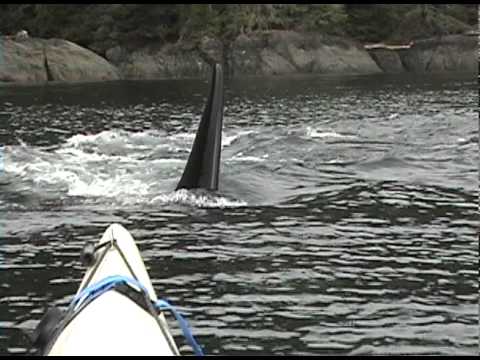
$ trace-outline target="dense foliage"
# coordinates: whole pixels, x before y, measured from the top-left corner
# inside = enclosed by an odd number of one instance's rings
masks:
[[[139,46],[143,43],[155,41],[159,43],[191,41],[195,41],[206,35],[214,36],[227,43],[240,34],[266,30],[284,30],[317,31],[327,34],[348,36],[365,42],[388,41],[406,42],[417,38],[463,32],[477,26],[478,16],[477,5],[453,4],[364,4],[360,5],[346,4],[153,4],[0,4],[0,34],[10,34],[25,28],[32,36],[65,38],[101,52],[116,44]]]

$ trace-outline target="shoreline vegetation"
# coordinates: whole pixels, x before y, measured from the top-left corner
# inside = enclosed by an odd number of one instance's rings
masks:
[[[178,4],[160,5],[126,4],[72,5],[42,4],[0,5],[0,82],[31,84],[54,82],[96,81],[130,79],[202,78],[208,75],[212,63],[217,62],[223,64],[227,77],[297,74],[347,74],[468,72],[478,73],[478,6],[457,4],[373,4],[363,5],[341,4],[314,4],[310,5],[282,4]]]

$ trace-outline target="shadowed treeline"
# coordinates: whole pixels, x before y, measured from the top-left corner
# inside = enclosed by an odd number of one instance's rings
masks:
[[[278,30],[313,31],[331,35],[341,35],[367,42],[387,41],[404,42],[421,38],[464,32],[476,28],[477,20],[477,5],[449,4],[396,4],[392,5],[378,4],[357,5],[351,4],[205,4],[71,4],[67,5],[49,4],[0,4],[0,33],[9,35],[25,28],[34,37],[53,37],[66,39],[87,47],[103,55],[106,50],[116,45],[138,47],[154,42],[160,45],[167,43],[195,43],[205,36],[217,37],[225,43],[232,42],[238,35],[257,31]]]

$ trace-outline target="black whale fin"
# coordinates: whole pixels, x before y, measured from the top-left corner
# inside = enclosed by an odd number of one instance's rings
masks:
[[[221,148],[223,117],[224,98],[223,77],[222,67],[216,63],[213,68],[210,94],[199,125],[190,155],[181,179],[177,185],[176,190],[183,188],[188,189],[200,188],[208,190],[217,190],[220,168]]]

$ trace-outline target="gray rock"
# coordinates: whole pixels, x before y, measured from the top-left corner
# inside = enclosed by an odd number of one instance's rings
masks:
[[[316,58],[314,51],[306,50],[304,48],[295,46],[294,44],[288,44],[286,49],[289,57],[296,68],[301,72],[306,73],[313,72],[315,64]]]
[[[106,56],[107,60],[114,64],[118,64],[124,60],[126,56],[126,54],[125,50],[121,47],[117,45],[116,47],[111,48],[106,51]]]
[[[210,71],[210,67],[196,50],[183,51],[170,46],[158,48],[152,48],[146,47],[140,50],[134,51],[126,55],[125,60],[119,64],[119,68],[124,78],[133,79],[153,79],[172,78],[195,77],[202,77]]]
[[[120,78],[117,69],[107,61],[93,52],[68,41],[56,39],[47,40],[35,38],[29,38],[19,42],[7,37],[0,37],[0,81],[26,83],[42,83],[49,80],[58,81],[89,81],[114,80]]]
[[[292,31],[271,31],[249,37],[243,36],[235,41],[233,55],[234,75],[261,74],[314,73],[357,73],[364,74],[381,72],[380,68],[360,45],[352,41],[340,38],[330,37],[313,33],[300,33]]]
[[[44,40],[35,40],[31,38],[19,42],[7,37],[0,37],[0,81],[5,82],[32,83],[41,83],[47,81],[47,74],[45,70],[44,44]]]
[[[477,73],[478,69],[477,51],[478,43],[476,37],[461,35],[450,35],[439,38],[434,38],[416,41],[414,45],[408,51],[404,51],[400,53],[401,60],[405,68],[409,71],[417,73],[434,72],[459,71]]]
[[[369,53],[380,68],[386,73],[400,73],[406,71],[402,63],[399,52],[398,50],[382,49],[376,49],[368,51]],[[403,51],[409,51],[407,50],[400,50]]]
[[[347,48],[343,48],[335,45],[324,45],[315,50],[315,59],[312,72],[318,73],[337,74],[372,74],[379,73],[382,71],[366,51],[356,46],[351,46]]]
[[[214,62],[221,63],[223,59],[223,48],[222,44],[219,40],[207,37],[204,37],[199,44],[199,48],[201,52],[202,52],[206,59],[209,59],[209,61]]]
[[[276,75],[291,74],[297,72],[295,67],[289,61],[279,54],[273,50],[268,48],[261,50],[260,54],[261,66],[262,74],[269,75]]]
[[[258,65],[262,62],[259,49],[267,46],[259,36],[248,37],[244,35],[240,35],[234,42],[232,46],[232,55],[231,53],[233,73],[235,75],[247,74],[254,75],[258,75],[262,73],[262,68]]]
[[[54,81],[90,81],[113,80],[120,79],[119,74],[117,69],[106,60],[93,52],[69,41],[56,39],[47,40],[45,49],[49,67],[52,77]]]
[[[178,45],[163,45],[153,41],[148,45],[133,51],[127,51],[125,46],[118,46],[114,40],[91,45],[107,57],[108,61],[91,51],[65,40],[28,38],[16,41],[14,37],[0,37],[0,82],[40,83],[48,81],[90,81],[113,80],[121,78],[138,79],[205,77],[210,71],[211,61],[222,62],[225,58],[233,76],[254,75],[275,75],[299,73],[346,74],[372,74],[382,72],[392,73],[406,71],[422,73],[429,72],[462,71],[478,72],[478,36],[456,35],[418,41],[409,49],[400,50],[376,49],[367,51],[359,44],[351,40],[314,33],[302,33],[291,31],[271,31],[240,36],[232,43],[226,55],[224,46],[218,39],[204,38],[199,45],[185,43]]]

